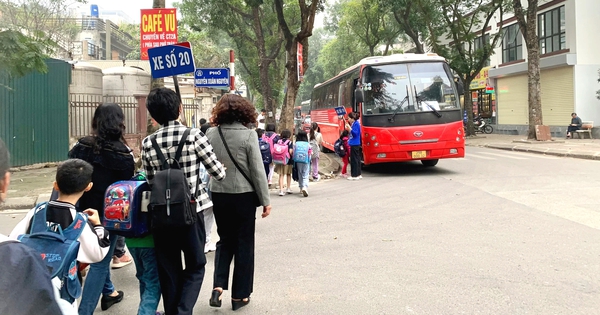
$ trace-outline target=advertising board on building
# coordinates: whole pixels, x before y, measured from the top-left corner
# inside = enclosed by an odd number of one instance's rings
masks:
[[[169,45],[177,44],[178,40],[176,9],[174,8],[163,8],[159,9],[141,9],[140,38],[141,60],[148,60],[148,49]]]

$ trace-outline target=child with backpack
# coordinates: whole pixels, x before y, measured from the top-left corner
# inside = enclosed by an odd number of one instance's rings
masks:
[[[272,155],[271,150],[272,148],[270,144],[266,141],[265,142],[264,135],[265,131],[259,128],[256,131],[258,136],[259,146],[261,153],[263,164],[265,169],[265,173],[267,176],[267,181],[269,178],[270,165],[272,164]]]
[[[271,155],[273,154],[274,146],[274,144],[278,142],[280,138],[279,139],[279,135],[275,132],[276,128],[275,124],[271,123],[267,124],[266,125],[266,129],[264,135],[262,136],[264,141],[268,143],[270,146],[271,151]],[[269,186],[272,185],[272,177],[274,173],[275,164],[274,163],[270,163],[269,168],[269,172],[267,172],[268,176],[268,182]]]
[[[82,289],[77,272],[77,262],[84,263],[96,263],[104,259],[109,250],[110,242],[108,233],[102,225],[97,210],[87,209],[82,212],[78,212],[75,205],[84,193],[92,188],[92,179],[93,167],[88,163],[79,159],[69,159],[58,166],[54,186],[59,195],[57,200],[38,204],[17,225],[10,234],[11,238],[18,239],[24,244],[42,252],[42,258],[47,267],[51,270],[53,285],[60,291],[60,297],[70,303],[77,312],[76,300],[81,295]],[[48,233],[54,233],[58,235],[57,239],[47,237]],[[59,238],[67,238],[66,243]]]
[[[321,147],[323,139],[320,132],[320,128],[316,122],[311,123],[310,138],[310,144],[312,151],[311,159],[311,163],[312,179],[315,181],[319,181],[320,177],[318,172],[319,170],[319,164],[318,166],[320,155]]]
[[[349,137],[349,132],[348,130],[344,130],[341,134],[339,140],[341,144],[340,149],[336,150],[336,154],[342,158],[343,164],[341,175],[346,178],[348,177],[347,171],[347,167],[349,163],[349,157],[350,147],[348,143]]]
[[[308,186],[309,178],[310,166],[312,151],[311,147],[308,141],[308,136],[306,132],[302,130],[299,130],[296,136],[296,141],[294,145],[293,152],[293,159],[298,172],[298,181],[300,190],[304,197],[308,197]]]
[[[292,161],[290,158],[293,151],[290,138],[291,138],[291,131],[286,129],[281,132],[280,139],[274,145],[273,157],[273,161],[275,165],[275,170],[279,176],[279,190],[280,188],[279,196],[283,196],[287,193],[288,194],[293,194],[290,188],[292,179]],[[285,192],[283,184],[285,175],[287,178],[287,189]]]

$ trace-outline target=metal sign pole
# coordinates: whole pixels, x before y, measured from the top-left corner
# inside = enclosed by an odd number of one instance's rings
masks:
[[[174,75],[172,76],[176,93],[178,95],[179,101],[182,107],[182,111],[180,115],[180,122],[187,127],[188,126],[186,117],[185,113],[185,109],[183,106],[181,94],[180,89],[178,82],[178,76],[176,75]]]

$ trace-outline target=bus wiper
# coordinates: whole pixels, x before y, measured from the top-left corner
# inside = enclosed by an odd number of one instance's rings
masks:
[[[389,122],[394,122],[394,119],[398,112],[402,107],[405,102],[409,101],[408,85],[407,87],[406,85],[406,94],[405,98],[404,98],[396,109],[393,113],[392,117],[388,118]]]
[[[417,93],[416,86],[414,86],[415,95],[417,103],[417,104],[420,108],[423,103],[429,107],[434,115],[435,115],[439,118],[443,117],[441,116],[443,115],[432,106],[425,101],[422,100],[421,97],[419,97]]]

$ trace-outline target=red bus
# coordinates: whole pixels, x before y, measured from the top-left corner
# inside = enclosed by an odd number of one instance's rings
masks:
[[[465,147],[462,115],[457,90],[449,67],[444,58],[434,54],[398,54],[389,56],[368,57],[334,77],[315,86],[311,98],[311,120],[319,124],[323,137],[323,145],[331,151],[345,124],[336,114],[335,107],[344,107],[347,112],[360,112],[361,140],[363,152],[363,161],[365,165],[380,163],[420,160],[424,166],[435,166],[439,159],[464,157]]]

